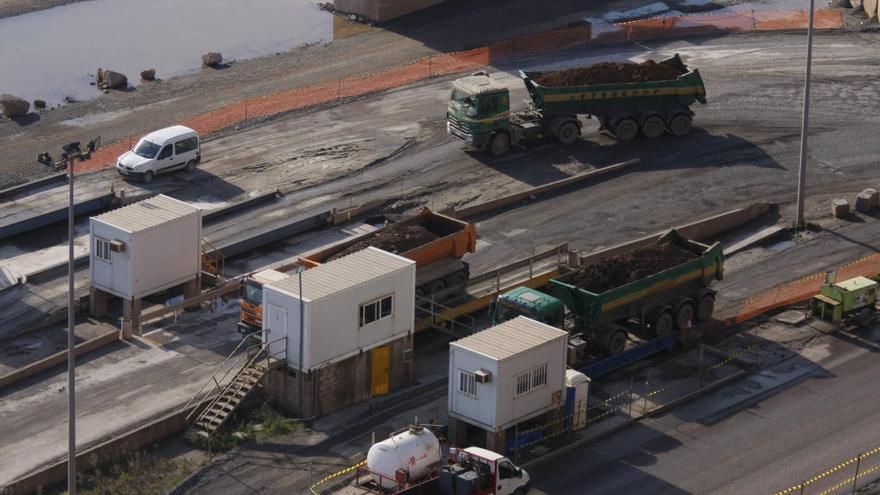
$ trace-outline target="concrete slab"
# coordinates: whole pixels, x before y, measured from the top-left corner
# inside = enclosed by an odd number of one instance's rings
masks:
[[[211,375],[215,365],[222,362],[240,338],[235,330],[236,314],[184,313],[179,328],[166,331],[174,335],[161,347],[142,340],[116,344],[79,363],[77,370],[77,448],[90,446],[126,431],[132,427],[182,407]],[[66,374],[62,370],[30,379],[7,390],[0,405],[0,456],[8,461],[0,465],[0,488],[14,479],[65,456],[67,442]]]
[[[803,323],[808,319],[808,315],[805,311],[799,310],[787,310],[775,316],[774,319],[775,321],[789,325],[797,326]]]

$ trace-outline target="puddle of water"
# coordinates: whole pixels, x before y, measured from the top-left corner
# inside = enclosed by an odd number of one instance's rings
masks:
[[[781,251],[787,249],[796,245],[796,242],[792,240],[784,240],[786,241],[781,241],[768,246],[768,249],[774,251]]]
[[[61,103],[66,95],[81,100],[95,98],[102,93],[90,84],[99,66],[126,74],[130,84],[139,84],[139,71],[155,67],[158,77],[164,79],[198,69],[201,64],[201,54],[210,51],[221,52],[225,60],[251,58],[289,50],[303,44],[333,40],[333,16],[321,10],[309,0],[152,0],[146,3],[127,0],[90,0],[42,11],[0,19],[0,58],[3,62],[3,72],[0,76],[0,93],[9,93],[29,100],[42,99],[52,104]]]

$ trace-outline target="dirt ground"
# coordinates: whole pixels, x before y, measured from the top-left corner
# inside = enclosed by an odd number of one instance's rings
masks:
[[[542,85],[551,87],[562,86],[626,83],[670,80],[678,77],[683,72],[670,65],[660,64],[651,59],[641,63],[604,62],[583,68],[572,68],[560,70],[544,74],[535,79]]]
[[[438,236],[421,225],[410,225],[397,228],[391,228],[367,240],[352,245],[328,258],[329,261],[360,251],[371,246],[397,254],[403,253],[420,246],[436,240]]]
[[[579,0],[564,0],[547,9],[529,0],[513,0],[499,4],[472,5],[464,0],[450,0],[443,4],[385,24],[379,29],[339,19],[335,22],[336,39],[330,43],[306,46],[286,52],[255,59],[235,61],[223,70],[208,69],[168,79],[157,73],[157,82],[144,84],[129,92],[112,91],[93,100],[78,102],[33,114],[20,121],[0,120],[0,189],[46,175],[49,170],[35,162],[34,156],[44,151],[57,152],[64,143],[87,140],[100,135],[104,143],[111,143],[180,121],[242,99],[377,71],[407,63],[436,53],[469,49],[511,37],[563,27],[586,16],[609,8],[624,9],[643,4],[646,0],[604,0],[591,3],[587,9]],[[0,0],[0,11],[10,15],[54,6],[53,0]],[[493,18],[493,23],[484,23],[487,17]]]
[[[36,11],[43,10],[71,3],[75,3],[83,0],[0,0],[0,19]]]
[[[612,257],[595,264],[585,266],[580,269],[575,281],[578,287],[584,288],[596,293],[601,293],[687,262],[695,258],[694,254],[672,246],[653,246],[633,251],[625,255]]]

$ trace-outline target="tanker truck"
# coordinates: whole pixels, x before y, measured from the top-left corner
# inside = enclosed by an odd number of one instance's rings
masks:
[[[358,469],[355,483],[338,493],[353,495],[372,493],[388,495],[525,495],[531,486],[528,473],[503,456],[492,451],[478,447],[450,448],[448,457],[443,456],[439,440],[429,429],[421,426],[410,426],[405,429],[392,433],[389,438],[373,445],[368,451],[366,465]]]
[[[447,109],[447,132],[470,147],[499,156],[506,154],[511,147],[525,141],[546,138],[554,139],[565,146],[574,143],[581,133],[580,115],[597,118],[603,131],[607,131],[619,141],[630,141],[640,134],[648,138],[659,138],[667,132],[675,136],[683,136],[691,132],[694,113],[689,109],[695,102],[706,103],[706,90],[698,69],[688,69],[677,53],[673,58],[657,62],[648,61],[641,64],[619,64],[608,62],[585,68],[573,68],[550,72],[519,72],[531,99],[526,110],[511,113],[509,89],[483,71],[455,80]],[[633,69],[629,72],[620,70],[622,66]],[[571,84],[584,79],[588,84]]]
[[[635,243],[631,249],[593,264],[578,267],[551,280],[546,292],[521,286],[498,296],[490,309],[492,322],[496,324],[522,315],[569,331],[569,364],[581,366],[580,371],[591,378],[673,346],[683,338],[688,338],[693,324],[708,320],[713,312],[716,293],[708,285],[723,278],[723,256],[720,242],[708,245],[684,238],[676,230],[671,230],[651,244]]]

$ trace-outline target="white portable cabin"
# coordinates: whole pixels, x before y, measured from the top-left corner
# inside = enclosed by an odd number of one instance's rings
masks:
[[[286,337],[287,363],[290,369],[307,371],[329,363],[337,362],[404,336],[413,331],[414,323],[415,276],[415,261],[372,247],[363,250],[343,257],[265,285],[263,292],[263,340],[270,345],[270,352],[274,355],[283,350],[285,342],[278,342],[279,338]],[[302,305],[303,333],[302,364],[299,359],[300,349],[300,309]]]
[[[546,412],[561,405],[565,399],[564,380],[566,365],[567,332],[525,317],[521,316],[449,344],[450,345],[448,401],[448,410],[450,416],[488,431],[497,432]]]
[[[163,195],[154,197],[90,218],[90,273],[92,286],[108,293],[127,299],[140,298],[189,281],[197,277],[201,269],[200,241],[201,235],[201,210],[179,200]]]

